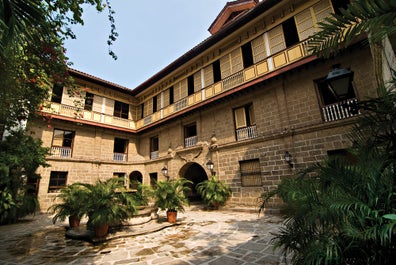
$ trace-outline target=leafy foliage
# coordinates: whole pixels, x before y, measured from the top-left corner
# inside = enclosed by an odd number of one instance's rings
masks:
[[[59,194],[54,198],[62,201],[53,205],[47,210],[51,213],[55,214],[53,217],[53,223],[56,223],[57,220],[64,221],[67,217],[72,216],[76,217],[78,219],[82,218],[86,211],[85,207],[87,199],[87,193],[79,183],[75,183],[65,187],[61,189]]]
[[[132,185],[137,187],[136,192],[132,193],[131,195],[138,206],[147,206],[149,202],[149,199],[152,193],[152,190],[150,186],[145,185],[142,183],[138,181],[135,181]]]
[[[228,185],[223,182],[224,181],[217,180],[216,176],[212,176],[211,179],[198,183],[196,187],[198,192],[201,196],[206,206],[210,208],[218,208],[218,206],[220,206],[224,205],[227,200],[228,200],[232,193],[231,190]]]
[[[368,35],[370,42],[377,42],[381,40],[386,36],[396,33],[396,0],[355,0],[350,3],[346,9],[340,9],[341,14],[334,14],[323,22],[319,23],[320,29],[309,41],[309,48],[313,53],[324,57],[328,57],[337,53],[339,49],[348,47],[355,38],[363,34]]]
[[[156,186],[153,192],[154,197],[155,201],[155,206],[160,208],[162,210],[173,211],[177,211],[184,212],[184,208],[183,205],[189,204],[188,197],[187,199],[186,193],[191,189],[185,184],[192,183],[192,182],[183,178],[173,179],[164,181],[160,181],[156,182]]]
[[[34,194],[33,188],[30,183],[36,181],[40,177],[35,173],[38,166],[48,166],[44,159],[49,149],[41,147],[41,141],[26,135],[21,131],[17,131],[10,135],[0,142],[0,224],[16,222],[18,218],[22,217],[28,214],[34,213],[38,208],[38,201]]]
[[[98,180],[95,184],[88,184],[84,183],[80,184],[86,189],[86,197],[88,198],[86,202],[86,213],[89,219],[88,224],[93,226],[107,224],[115,224],[127,219],[137,213],[135,201],[132,196],[125,192],[125,189],[121,183],[124,182],[116,178],[112,178],[105,181]]]
[[[277,195],[285,202],[282,211],[286,219],[284,227],[274,237],[277,246],[282,248],[283,254],[292,253],[292,264],[391,264],[396,257],[396,200],[395,169],[396,96],[395,92],[388,92],[381,97],[363,102],[359,105],[363,114],[351,133],[351,139],[354,143],[354,147],[350,151],[354,156],[354,161],[349,161],[342,157],[330,157],[326,160],[316,164],[301,173],[297,177],[283,179],[277,189],[262,195],[262,203],[259,211],[264,211],[265,203],[273,196]]]

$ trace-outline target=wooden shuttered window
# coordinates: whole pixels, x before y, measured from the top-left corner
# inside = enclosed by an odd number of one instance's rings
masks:
[[[270,30],[268,33],[270,48],[271,55],[272,54],[274,54],[285,49],[286,48],[286,44],[285,39],[283,33],[283,27],[282,25],[278,25],[278,26]]]
[[[220,59],[221,78],[223,79],[233,74],[242,70],[243,70],[243,64],[242,53],[241,48],[237,48],[230,53],[226,55],[221,58]]]
[[[92,110],[95,112],[102,113],[102,109],[103,97],[96,95],[94,95],[93,99],[93,103]]]
[[[234,110],[235,121],[236,129],[238,129],[243,128],[247,126],[247,122],[246,117],[245,107],[241,107]]]
[[[174,102],[176,102],[182,99],[187,97],[188,93],[187,78],[177,82],[174,86]]]
[[[105,105],[104,114],[111,115],[113,115],[114,110],[115,100],[107,98],[105,100]]]
[[[298,33],[300,41],[302,41],[313,35],[314,33],[319,31],[318,23],[323,22],[325,18],[330,16],[333,11],[331,4],[329,0],[321,0],[310,8],[306,9],[295,16],[295,20]]]
[[[253,56],[253,62],[256,63],[263,60],[267,57],[267,53],[263,35],[260,36],[256,38],[251,41],[251,44]]]
[[[245,127],[255,125],[255,118],[254,114],[253,105],[251,104],[238,108],[234,109],[234,113],[235,123],[236,129],[244,128]]]
[[[196,72],[193,76],[194,82],[194,92],[197,92],[201,90],[202,88],[202,78],[201,71]]]
[[[203,69],[204,73],[204,82],[203,87],[206,87],[213,84],[214,83],[214,79],[213,66],[214,65],[210,64]]]
[[[166,107],[170,105],[170,89],[166,89],[163,93],[162,95],[163,99],[163,107]]]
[[[252,159],[254,160],[249,160],[239,161],[240,166],[240,170],[242,186],[262,186],[262,180],[259,159]]]
[[[307,39],[315,33],[315,27],[312,15],[310,9],[306,9],[295,16],[295,20],[298,33],[300,41]]]

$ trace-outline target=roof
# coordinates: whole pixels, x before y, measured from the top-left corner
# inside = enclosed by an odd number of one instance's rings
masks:
[[[135,88],[132,92],[133,95],[136,95],[148,88],[156,82],[160,80],[196,56],[197,56],[226,37],[237,29],[251,21],[269,9],[282,1],[283,0],[263,0],[257,4],[253,9],[248,10],[239,16],[236,20],[229,21],[220,28],[216,33],[209,37],[199,44],[188,51],[180,57],[164,68]],[[229,3],[227,3],[225,7],[226,8]]]
[[[100,78],[83,72],[72,68],[68,68],[68,71],[71,76],[83,79],[93,83],[107,87],[109,87],[115,90],[125,93],[131,94],[132,90],[131,89],[117,84]]]
[[[209,28],[208,31],[212,34],[214,34],[223,27],[227,23],[236,19],[242,14],[248,10],[254,7],[258,2],[258,0],[236,0],[238,1],[227,2],[226,4]]]

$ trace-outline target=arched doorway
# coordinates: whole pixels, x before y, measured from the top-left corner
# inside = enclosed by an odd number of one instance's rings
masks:
[[[134,171],[130,173],[129,178],[129,188],[132,189],[136,190],[138,188],[138,184],[143,182],[143,178],[142,174],[138,171]]]
[[[193,182],[190,186],[191,190],[188,196],[190,202],[201,201],[201,196],[197,193],[196,189],[196,185],[201,182],[208,179],[208,177],[205,171],[202,166],[197,163],[187,163],[187,164],[183,166],[180,170],[179,175],[180,176],[184,178]]]

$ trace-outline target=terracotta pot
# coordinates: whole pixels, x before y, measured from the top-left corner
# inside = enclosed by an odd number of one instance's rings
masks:
[[[167,211],[167,221],[170,223],[176,223],[177,217],[177,212],[175,211]]]
[[[75,216],[69,216],[69,225],[71,228],[76,227],[78,227],[80,224],[80,218],[79,218]]]
[[[98,225],[94,226],[94,228],[95,236],[100,238],[104,237],[108,234],[109,224],[104,224],[102,225]]]

